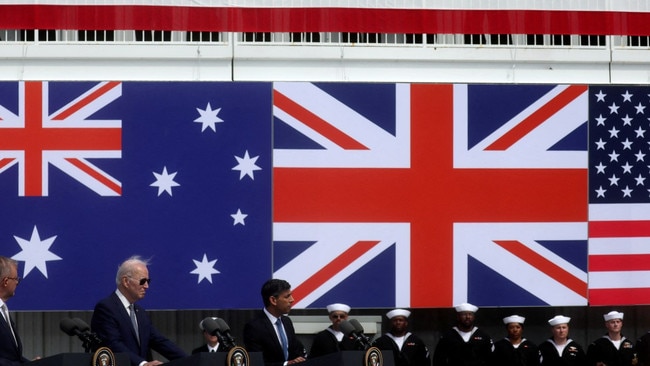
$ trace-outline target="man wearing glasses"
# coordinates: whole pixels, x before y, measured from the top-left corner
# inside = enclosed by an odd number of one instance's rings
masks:
[[[347,320],[350,309],[349,305],[338,303],[327,305],[327,310],[329,314],[329,319],[332,325],[315,335],[310,351],[309,359],[345,350],[356,350],[356,342],[354,338],[350,338],[341,332],[340,325],[342,321]]]
[[[15,323],[10,318],[6,304],[7,300],[14,296],[16,288],[20,280],[17,274],[17,261],[0,255],[0,310],[1,314],[0,319],[0,365],[18,365],[30,361],[22,356],[22,345],[15,327]]]
[[[128,259],[118,267],[116,279],[117,290],[108,297],[100,301],[95,307],[91,322],[91,328],[103,342],[103,346],[109,347],[115,353],[128,353],[132,366],[153,366],[163,364],[158,360],[153,360],[152,349],[170,360],[186,357],[186,353],[171,341],[161,334],[152,324],[144,309],[135,303],[144,298],[150,283],[149,273],[147,268],[148,262],[137,256]]]

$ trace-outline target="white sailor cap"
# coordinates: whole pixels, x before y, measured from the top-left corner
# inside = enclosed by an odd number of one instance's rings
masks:
[[[604,315],[604,320],[607,321],[614,319],[619,319],[623,320],[624,316],[624,313],[615,311],[612,311]]]
[[[512,323],[517,323],[524,324],[526,318],[518,315],[512,315],[504,318],[503,319],[503,323],[507,325],[507,324]]]
[[[572,318],[561,315],[558,315],[552,318],[553,319],[548,320],[549,325],[554,326],[558,325],[559,324],[568,324]]]
[[[207,319],[217,320],[219,318],[215,317],[207,317],[209,318],[204,318],[204,319],[200,321],[199,326],[199,327],[201,330],[205,330],[204,327],[204,321]]]
[[[328,313],[331,313],[335,311],[341,311],[346,313],[346,314],[350,312],[350,306],[340,303],[335,303],[327,306],[327,309]]]
[[[395,309],[390,311],[385,315],[390,319],[392,319],[394,317],[399,316],[403,316],[407,318],[410,316],[411,312],[407,310],[403,309]]]
[[[456,305],[455,308],[456,312],[471,312],[475,313],[478,309],[478,307],[468,303],[461,303],[463,304]]]

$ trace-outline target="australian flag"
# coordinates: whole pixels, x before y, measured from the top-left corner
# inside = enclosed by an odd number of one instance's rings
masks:
[[[122,261],[134,255],[150,260],[149,272],[152,282],[143,303],[149,309],[237,308],[261,306],[258,287],[270,277],[271,205],[271,83],[103,82],[0,82],[0,243],[2,254],[19,261],[19,275],[22,279],[13,303],[16,310],[47,310],[92,309],[96,301],[114,291],[116,270]]]

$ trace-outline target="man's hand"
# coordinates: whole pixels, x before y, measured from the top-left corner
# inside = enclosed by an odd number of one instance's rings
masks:
[[[143,365],[144,366],[157,366],[163,364],[163,362],[157,360],[153,360],[153,361],[148,362]]]
[[[306,361],[307,360],[303,357],[298,357],[292,360],[289,360],[287,363],[287,365],[290,365]]]

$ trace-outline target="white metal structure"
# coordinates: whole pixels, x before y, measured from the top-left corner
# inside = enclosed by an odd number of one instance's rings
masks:
[[[650,82],[650,37],[639,36],[441,34],[313,33],[263,33],[147,31],[0,30],[0,80],[174,80],[197,81],[331,81],[398,82],[540,83],[633,84],[646,84]]]

